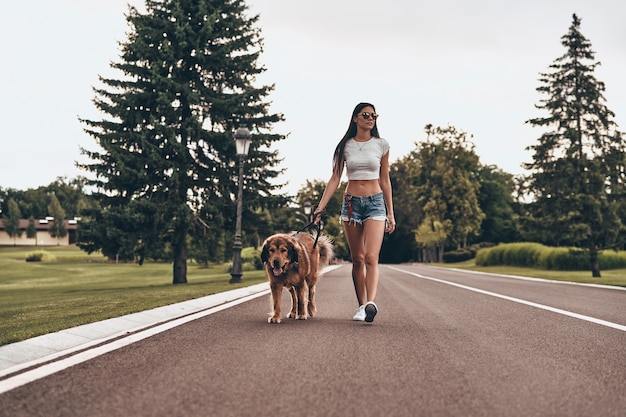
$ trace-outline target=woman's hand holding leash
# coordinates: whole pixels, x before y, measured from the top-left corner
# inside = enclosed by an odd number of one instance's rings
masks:
[[[322,219],[322,218],[325,214],[325,208],[321,208],[317,207],[314,211],[312,217],[312,223],[315,224],[319,224]]]

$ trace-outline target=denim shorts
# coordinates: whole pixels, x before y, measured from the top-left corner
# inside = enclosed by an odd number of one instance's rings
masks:
[[[343,201],[340,219],[341,221],[359,224],[363,224],[368,219],[380,221],[386,221],[387,219],[386,207],[382,192],[374,195],[362,197],[344,193]]]

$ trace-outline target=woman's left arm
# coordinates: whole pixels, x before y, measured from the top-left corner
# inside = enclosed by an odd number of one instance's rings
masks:
[[[380,173],[379,180],[386,206],[387,210],[388,224],[387,222],[386,232],[391,233],[395,230],[396,223],[394,213],[392,193],[392,188],[389,173],[389,152],[386,152],[381,159]]]

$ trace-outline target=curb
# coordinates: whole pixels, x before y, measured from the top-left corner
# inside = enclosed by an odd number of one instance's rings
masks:
[[[82,325],[18,342],[0,347],[0,378],[10,374],[48,362],[69,354],[90,348],[109,341],[143,330],[246,297],[261,296],[269,292],[268,282],[232,290],[157,308],[89,324]]]
[[[105,344],[151,328],[169,324],[173,327],[182,323],[181,319],[193,320],[207,311],[218,307],[227,308],[229,303],[244,302],[270,293],[268,282],[253,285],[182,302],[88,324],[82,325],[3,346],[0,346],[0,381],[14,374],[52,362],[61,358]],[[333,265],[325,268],[321,271],[320,276],[341,266]],[[180,323],[171,323],[179,319]]]

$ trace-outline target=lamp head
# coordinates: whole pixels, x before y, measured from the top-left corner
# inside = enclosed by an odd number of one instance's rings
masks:
[[[242,124],[236,131],[234,137],[236,143],[237,155],[240,156],[245,156],[248,154],[252,136],[249,130],[246,126]]]

